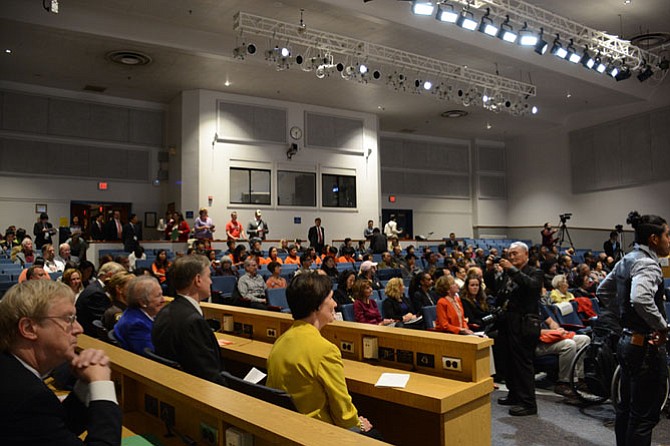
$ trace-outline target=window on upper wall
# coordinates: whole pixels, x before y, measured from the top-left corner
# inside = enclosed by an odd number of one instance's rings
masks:
[[[271,205],[271,170],[264,170],[240,168],[230,168],[230,202],[237,204],[250,204]]]
[[[327,207],[354,208],[357,206],[356,197],[356,178],[353,176],[322,174],[322,206]]]
[[[301,206],[316,207],[316,174],[308,172],[284,171],[277,171],[278,191],[277,205],[282,206]]]

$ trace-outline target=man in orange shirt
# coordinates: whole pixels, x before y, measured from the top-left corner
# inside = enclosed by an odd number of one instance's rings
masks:
[[[225,228],[226,230],[226,234],[229,240],[248,239],[244,231],[242,224],[237,221],[237,212],[233,211],[231,214],[231,220],[227,223]]]

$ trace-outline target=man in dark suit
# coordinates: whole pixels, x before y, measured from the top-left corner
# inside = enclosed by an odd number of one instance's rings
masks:
[[[93,324],[94,320],[101,320],[102,316],[107,309],[112,305],[112,301],[105,291],[105,285],[111,278],[115,274],[119,272],[125,272],[126,270],[121,264],[113,262],[108,262],[101,267],[96,278],[83,290],[76,302],[77,314],[79,322],[83,328],[85,334],[96,338],[98,334]]]
[[[105,214],[101,213],[96,216],[95,220],[91,223],[91,238],[96,241],[100,241],[105,240],[104,215]]]
[[[130,215],[129,222],[123,226],[122,232],[122,236],[124,247],[125,252],[134,252],[139,243],[142,238],[141,227],[138,223],[136,214],[132,213]]]
[[[48,243],[52,243],[52,236],[57,233],[56,229],[52,227],[54,226],[48,221],[48,215],[44,212],[40,214],[40,220],[35,223],[33,231],[35,238],[35,245],[38,250],[43,246]]]
[[[121,445],[121,412],[116,400],[108,358],[103,350],[86,349],[76,354],[76,337],[83,332],[76,319],[73,294],[69,287],[59,282],[45,281],[27,281],[11,288],[0,302],[0,392],[2,399],[0,406],[0,444],[16,446],[48,445],[53,446],[74,446],[78,445],[101,446]],[[73,390],[63,402],[45,385],[41,378],[68,361],[77,380]],[[84,431],[88,432],[84,442],[78,438]]]
[[[603,243],[603,248],[607,256],[611,257],[616,259],[618,254],[623,250],[618,241],[618,231],[611,231],[610,236],[608,240]]]
[[[308,232],[308,239],[310,243],[310,247],[314,248],[317,254],[322,254],[325,243],[325,231],[321,224],[321,219],[317,217],[315,220],[315,226],[311,227]]]
[[[113,211],[113,217],[105,225],[105,240],[110,241],[118,241],[122,240],[123,229],[123,225],[120,218],[120,211]]]
[[[155,318],[152,336],[156,354],[178,362],[185,372],[216,383],[224,385],[226,381],[219,375],[222,368],[218,343],[200,308],[200,301],[207,299],[211,293],[211,282],[210,262],[206,257],[199,255],[191,255],[178,258],[173,265],[172,278],[177,294],[173,301],[162,309]]]

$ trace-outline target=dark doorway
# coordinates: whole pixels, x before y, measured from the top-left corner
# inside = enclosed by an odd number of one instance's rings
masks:
[[[404,209],[382,209],[382,227],[380,227],[383,233],[383,228],[389,220],[391,214],[395,214],[398,228],[403,230],[403,232],[400,236],[400,239],[413,239],[414,236],[413,231],[413,211]]]
[[[94,221],[98,214],[103,213],[105,216],[104,222],[108,222],[114,211],[119,211],[121,215],[121,221],[126,223],[132,210],[132,203],[126,203],[94,202],[72,201],[70,205],[70,220],[75,216],[78,216],[85,239],[90,240],[90,230],[92,222]]]

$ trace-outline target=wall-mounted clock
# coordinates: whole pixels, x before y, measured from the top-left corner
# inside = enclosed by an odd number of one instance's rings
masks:
[[[303,137],[302,136],[303,133],[301,128],[297,126],[293,126],[290,130],[290,137],[295,140],[299,140]]]

